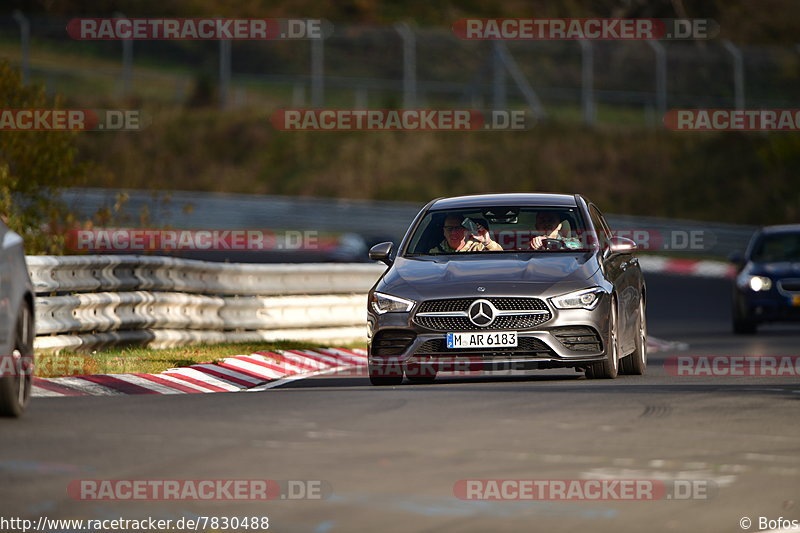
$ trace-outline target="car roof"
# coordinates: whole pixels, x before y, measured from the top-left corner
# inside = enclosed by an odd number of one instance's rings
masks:
[[[800,224],[790,224],[788,225],[780,225],[766,226],[761,228],[760,232],[764,234],[791,233],[800,233]]]
[[[577,203],[574,195],[565,194],[535,193],[507,193],[505,194],[486,194],[441,198],[434,201],[429,209],[434,210],[469,208],[495,206],[543,206],[566,207],[575,207]]]

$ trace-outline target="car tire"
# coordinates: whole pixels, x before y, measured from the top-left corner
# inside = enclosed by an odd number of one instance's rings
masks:
[[[609,356],[605,360],[594,363],[588,367],[585,372],[585,376],[590,379],[615,379],[619,373],[619,350],[618,319],[616,299],[612,299],[611,306],[611,315],[609,327]]]
[[[742,334],[749,335],[757,333],[757,324],[754,320],[740,319],[734,319],[732,326],[733,332],[736,334]]]
[[[427,383],[431,383],[435,381],[437,374],[437,370],[428,364],[423,364],[416,362],[412,362],[410,363],[406,363],[404,370],[406,378],[413,383],[418,383],[422,384]]]
[[[639,304],[639,313],[637,318],[636,345],[635,351],[622,359],[620,366],[623,374],[636,375],[644,375],[647,365],[647,333],[645,309],[645,304],[642,298]]]
[[[12,353],[13,369],[13,374],[0,377],[0,416],[9,417],[17,417],[21,415],[29,402],[32,385],[33,361],[33,338],[34,334],[30,308],[24,303],[17,319],[14,336],[14,348]]]
[[[368,365],[369,379],[372,385],[379,386],[390,386],[399,385],[403,379],[403,370],[399,363],[382,363],[380,364],[372,364]]]
[[[735,334],[755,334],[757,330],[757,322],[753,319],[749,317],[746,311],[738,301],[734,300],[732,312],[733,316],[732,329]]]

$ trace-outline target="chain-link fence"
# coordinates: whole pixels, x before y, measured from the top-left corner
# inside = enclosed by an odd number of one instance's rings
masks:
[[[462,41],[448,30],[407,26],[336,26],[333,34],[324,40],[276,41],[79,41],[71,39],[66,32],[67,18],[29,16],[19,13],[0,19],[0,54],[20,66],[30,80],[43,82],[49,92],[70,95],[95,95],[101,102],[129,98],[171,105],[217,105],[230,108],[254,105],[265,107],[337,107],[382,108],[411,107],[530,108],[537,115],[594,123],[599,122],[659,124],[667,108],[721,107],[774,108],[793,106],[800,91],[800,45],[792,47],[739,46],[726,41]]]

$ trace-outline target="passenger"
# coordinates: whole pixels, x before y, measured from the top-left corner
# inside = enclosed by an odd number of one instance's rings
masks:
[[[429,253],[436,254],[459,252],[484,251],[502,251],[503,249],[500,245],[492,240],[490,235],[487,220],[480,218],[476,219],[472,219],[476,224],[478,228],[476,232],[467,236],[467,229],[462,225],[464,221],[464,217],[459,215],[448,215],[445,220],[443,226],[444,239],[435,247],[430,250]]]

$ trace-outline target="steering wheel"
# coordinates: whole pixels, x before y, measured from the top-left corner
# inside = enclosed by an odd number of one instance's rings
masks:
[[[548,250],[562,250],[566,249],[566,245],[564,241],[560,239],[550,238],[545,238],[542,242],[542,248]]]

